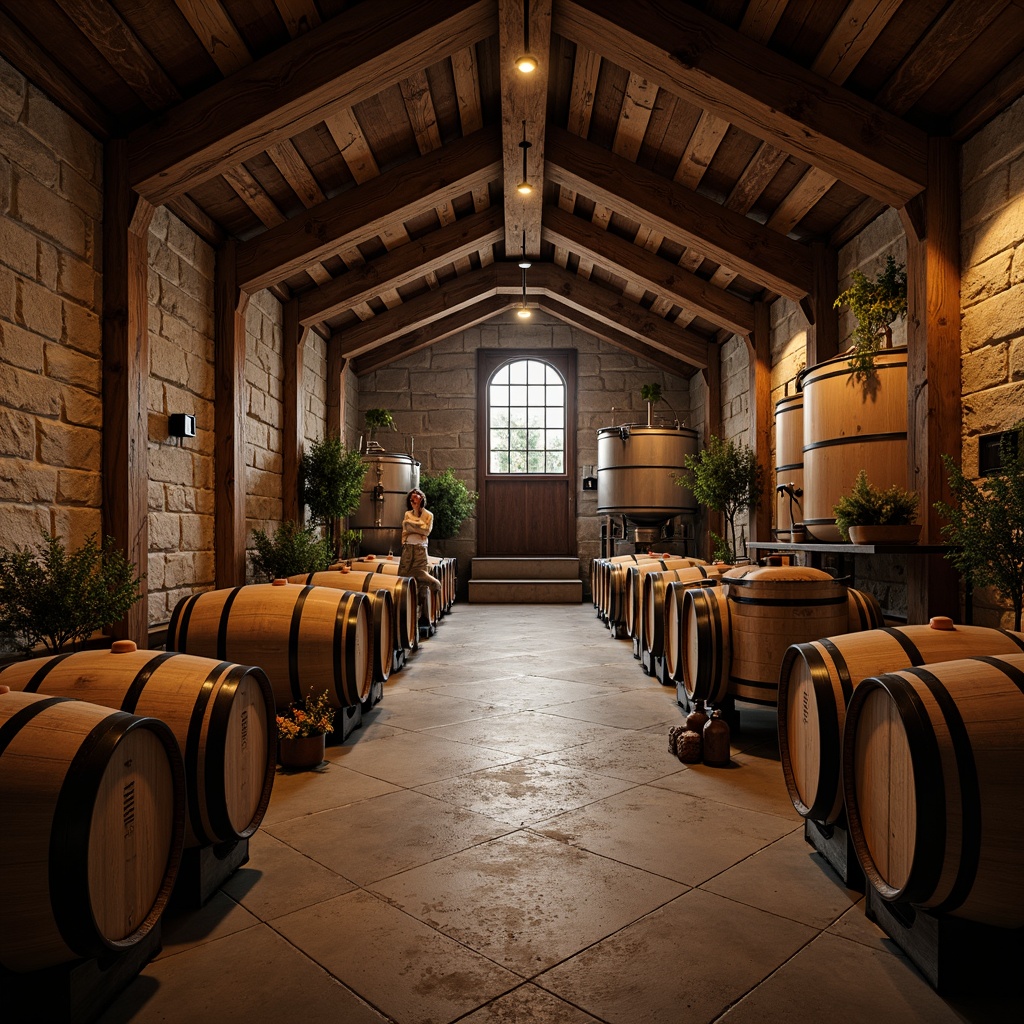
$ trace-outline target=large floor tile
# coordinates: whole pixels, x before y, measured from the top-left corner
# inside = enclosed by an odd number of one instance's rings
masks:
[[[595,1018],[532,984],[525,984],[462,1019],[461,1024],[524,1024],[529,1021],[538,1024],[601,1024]]]
[[[306,1024],[385,1024],[387,1019],[325,972],[307,956],[266,925],[219,939],[207,946],[152,962],[102,1015],[97,1024],[121,1024],[132,1021],[148,1024],[253,1024],[258,1021],[301,1021]]]
[[[695,889],[535,979],[537,984],[610,1024],[702,1024],[715,1020],[727,1007],[768,976],[815,936],[815,930]],[[827,1016],[803,1018],[825,1021]]]
[[[571,955],[679,895],[685,889],[678,884],[528,832],[518,832],[375,884],[373,890],[418,919],[527,978]]]
[[[788,1024],[795,1020],[827,1019],[830,1024],[863,1024],[869,1020],[890,1024],[954,1024],[962,1019],[933,990],[910,962],[830,934],[822,934],[798,953],[776,973],[744,998],[722,1018],[722,1024]]]
[[[543,820],[568,809],[579,807],[630,787],[629,782],[534,759],[523,759],[460,777],[456,786],[447,782],[435,783],[419,788],[418,792],[449,802],[514,826],[524,826]]]
[[[196,910],[173,907],[162,917],[162,949],[157,958],[171,957],[185,950],[204,945],[231,934],[252,928],[260,924],[258,917],[221,891],[216,891],[202,908]]]
[[[549,706],[597,696],[603,694],[617,692],[617,687],[524,674],[511,674],[506,671],[491,678],[480,678],[454,683],[450,678],[442,684],[435,687],[434,692],[454,697],[492,703],[506,708],[509,712],[541,709]],[[520,662],[516,658],[515,667],[520,668]]]
[[[519,985],[522,979],[375,896],[360,890],[295,913],[274,923],[283,936],[397,1024],[447,1024]],[[343,1016],[334,1020],[347,1023]]]
[[[425,689],[401,690],[386,694],[386,698],[372,712],[376,720],[393,728],[411,731],[418,731],[455,723],[507,713],[507,708],[497,704],[466,699],[459,699]]]
[[[541,760],[554,762],[585,771],[639,783],[652,782],[686,770],[687,766],[679,762],[676,757],[668,752],[667,743],[668,729],[625,731],[612,742],[603,739],[537,756]]]
[[[577,846],[690,885],[699,885],[797,827],[779,816],[705,801],[650,786],[640,786],[562,815],[536,826],[537,831]]]
[[[628,729],[643,729],[663,724],[667,735],[669,724],[676,724],[679,718],[678,704],[659,686],[655,689],[629,690],[597,697],[593,697],[564,704],[550,705],[544,708],[545,713]]]
[[[359,885],[363,885],[489,840],[508,831],[508,827],[499,822],[456,805],[414,791],[399,791],[361,804],[295,819],[271,827],[272,835],[293,849]]]
[[[397,788],[379,779],[347,769],[331,760],[335,748],[328,747],[326,760],[319,769],[301,772],[277,772],[269,806],[260,827],[288,819],[372,798],[393,791]]]

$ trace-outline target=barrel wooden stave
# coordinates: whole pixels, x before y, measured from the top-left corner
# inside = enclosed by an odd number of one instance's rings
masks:
[[[626,573],[626,592],[624,606],[626,630],[631,639],[639,640],[642,635],[643,601],[643,582],[648,574],[665,572],[670,570],[689,569],[694,570],[699,577],[703,578],[707,573],[702,567],[694,564],[694,560],[684,557],[667,557],[629,566]]]
[[[11,691],[0,696],[0,800],[5,812],[0,837],[0,965],[16,972],[34,971],[77,959],[126,952],[151,931],[168,903],[180,863],[185,824],[185,783],[180,752],[168,727],[156,719],[131,715],[78,700]]]
[[[682,680],[689,699],[717,703],[727,696],[730,656],[730,627],[725,586],[716,588],[692,588],[683,592],[682,619]]]
[[[843,748],[843,773],[849,832],[866,877],[883,898],[1003,928],[1024,927],[1024,820],[1019,813],[1024,751],[1024,653],[955,660],[869,677],[855,690],[848,709]]]
[[[84,700],[104,707],[158,719],[168,725],[176,738],[184,763],[188,803],[185,844],[190,847],[245,839],[256,831],[269,803],[274,779],[275,702],[270,683],[261,669],[186,654],[151,651],[114,652],[109,650],[80,652],[13,663],[0,673],[0,681],[16,689]]]
[[[784,657],[780,673],[778,709],[779,745],[783,775],[793,804],[800,815],[828,824],[840,821],[843,811],[841,757],[847,705],[854,690],[865,678],[930,662],[942,662],[978,655],[1008,655],[1024,651],[1024,634],[983,627],[959,625],[949,629],[923,625],[910,625],[832,636],[791,646]]]
[[[721,571],[719,566],[688,566],[647,573],[642,577],[640,612],[636,626],[638,642],[642,651],[658,657],[664,656],[667,629],[665,603],[670,583],[680,583],[690,586],[714,585],[717,581]]]

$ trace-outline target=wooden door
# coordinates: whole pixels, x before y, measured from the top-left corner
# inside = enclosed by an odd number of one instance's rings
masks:
[[[576,556],[575,435],[576,350],[482,350],[478,351],[477,383],[478,393],[478,548],[481,556]]]

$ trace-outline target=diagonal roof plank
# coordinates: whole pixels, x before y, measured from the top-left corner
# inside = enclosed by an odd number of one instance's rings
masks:
[[[299,294],[299,322],[305,326],[314,324],[372,298],[387,290],[395,290],[444,266],[479,250],[481,246],[498,241],[504,236],[503,215],[500,207],[494,206],[469,215],[398,247],[384,255],[325,284],[319,288]]]
[[[563,246],[609,268],[639,287],[641,292],[649,290],[667,298],[692,312],[705,317],[731,333],[748,334],[753,330],[754,322],[753,304],[712,285],[696,275],[582,218],[569,214],[557,207],[547,206],[544,213],[544,239],[557,246]]]
[[[810,252],[797,242],[717,203],[551,125],[548,130],[547,179],[567,186],[655,228],[660,233],[695,248],[722,264],[733,267],[750,279],[798,301],[814,286]]]
[[[544,164],[547,93],[549,72],[552,0],[498,0],[501,110],[504,161],[505,253],[510,258],[521,254],[524,246],[526,255],[534,259],[540,256],[542,192]],[[515,66],[516,58],[525,52],[524,17],[529,17],[529,46],[538,61],[538,67],[530,74],[521,73]],[[534,185],[533,193],[524,197],[516,189],[523,177],[523,151],[520,145],[523,140],[524,122],[526,139],[530,144],[526,152],[527,180]],[[529,13],[524,16],[524,3]]]
[[[437,320],[411,330],[399,338],[371,350],[352,361],[351,365],[356,376],[364,375],[457,333],[470,328],[514,307],[517,302],[509,295],[492,295]]]
[[[482,130],[411,162],[396,167],[301,214],[287,222],[239,244],[237,254],[238,286],[250,293],[282,281],[311,264],[436,207],[439,203],[451,200],[501,175],[501,147],[496,131]]]
[[[696,371],[696,367],[682,360],[669,355],[605,323],[566,305],[546,293],[541,293],[537,301],[539,307],[571,326],[577,327],[621,349],[639,357],[665,371],[681,377],[690,378]]]
[[[333,111],[350,107],[449,55],[452,51],[475,43],[497,32],[494,4],[488,0],[450,0],[442,5],[427,0],[379,0],[356,6],[294,40],[131,133],[128,144],[131,187],[157,206],[253,155],[320,122]]]
[[[653,0],[635,0],[626,6],[618,0],[560,0],[555,10],[554,31],[656,81],[665,88],[712,111],[750,133],[830,173],[871,196],[899,208],[923,190],[927,181],[926,136],[923,132],[877,106],[799,66],[688,5],[666,5]]]

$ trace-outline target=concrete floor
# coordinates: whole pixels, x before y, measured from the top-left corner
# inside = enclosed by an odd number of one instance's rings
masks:
[[[268,814],[250,844],[250,860],[202,910],[165,920],[163,951],[101,1017],[103,1024],[128,1021],[196,1024],[267,1021],[432,1024],[725,1022],[732,1024],[784,1022],[1018,1022],[1024,1019],[1024,1000],[977,992],[965,998],[941,999],[888,938],[864,917],[861,895],[846,890],[802,838],[802,823],[787,797],[778,760],[773,711],[745,711],[728,770],[683,765],[667,752],[667,730],[683,718],[673,693],[643,674],[627,640],[613,640],[588,605],[456,605],[432,639],[386,684],[384,700],[318,771],[278,775]]]

